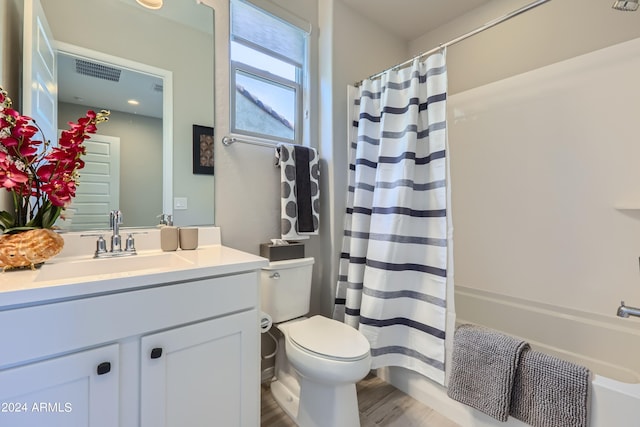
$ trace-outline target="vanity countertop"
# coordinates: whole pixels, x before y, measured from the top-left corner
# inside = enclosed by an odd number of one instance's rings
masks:
[[[221,245],[215,239],[209,240],[194,250],[180,250],[173,252],[163,252],[158,249],[138,249],[138,255],[118,258],[94,259],[90,251],[80,255],[69,251],[48,261],[38,269],[0,272],[0,311],[25,306],[113,293],[128,291],[184,281],[223,275],[234,274],[256,270],[268,264],[268,260],[264,258]]]

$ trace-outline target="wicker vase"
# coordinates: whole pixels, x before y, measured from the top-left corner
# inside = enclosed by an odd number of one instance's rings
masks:
[[[59,253],[62,249],[64,245],[64,239],[57,233],[49,229],[35,229],[17,233],[0,235],[0,267],[4,270],[15,268],[23,268],[27,267],[34,268]]]

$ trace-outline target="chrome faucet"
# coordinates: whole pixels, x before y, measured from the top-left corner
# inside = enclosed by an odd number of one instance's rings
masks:
[[[640,317],[640,308],[625,306],[625,305],[624,301],[621,301],[621,305],[619,307],[617,311],[617,316],[625,318],[629,318],[627,317],[632,316]]]
[[[122,250],[122,238],[120,235],[120,226],[123,222],[122,212],[118,210],[114,210],[110,212],[110,229],[112,230],[111,243],[111,247],[109,251],[107,249],[107,244],[102,232],[83,234],[79,237],[85,237],[98,236],[96,243],[96,250],[94,254],[94,258],[105,258],[137,255],[133,234],[148,234],[145,232],[129,232],[125,244],[125,248]]]
[[[100,235],[97,241],[97,246],[95,254],[95,258],[103,258],[136,255],[135,242],[134,243],[133,233],[129,233],[126,242],[124,251],[122,248],[122,238],[120,235],[120,226],[123,222],[122,212],[118,210],[114,210],[110,212],[110,228],[112,231],[110,251],[107,251],[105,239]]]

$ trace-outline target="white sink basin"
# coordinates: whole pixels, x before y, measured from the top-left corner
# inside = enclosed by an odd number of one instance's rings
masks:
[[[173,252],[167,253],[157,253],[122,257],[87,259],[69,261],[51,262],[46,263],[39,269],[36,281],[48,281],[69,279],[88,276],[105,275],[111,274],[116,275],[129,275],[129,273],[145,270],[169,271],[193,266],[193,262],[186,259]]]

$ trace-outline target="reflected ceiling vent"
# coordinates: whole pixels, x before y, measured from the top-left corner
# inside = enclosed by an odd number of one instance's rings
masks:
[[[626,1],[616,0],[612,6],[612,8],[621,11],[635,11],[638,9],[639,5],[638,0],[632,0]]]
[[[163,91],[163,85],[161,84],[154,84],[152,88],[152,91],[162,93]]]
[[[87,76],[114,82],[119,82],[121,73],[122,70],[112,67],[80,59],[76,59],[76,73]]]

